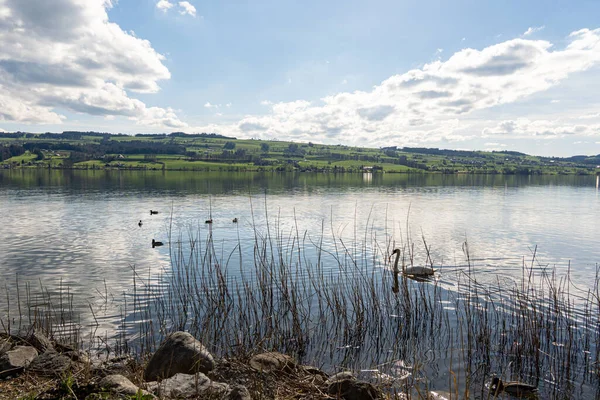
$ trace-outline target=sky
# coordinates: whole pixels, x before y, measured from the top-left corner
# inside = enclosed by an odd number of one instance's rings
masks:
[[[600,1],[493,1],[453,0],[292,1],[110,0],[0,0],[0,131],[57,132],[72,130],[123,133],[213,132],[233,137],[378,147],[389,146],[481,150],[510,150],[545,156],[600,155]]]

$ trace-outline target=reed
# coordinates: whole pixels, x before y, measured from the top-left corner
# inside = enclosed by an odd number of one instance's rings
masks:
[[[576,287],[570,279],[570,271],[560,276],[555,268],[539,266],[535,249],[529,261],[523,260],[520,279],[479,277],[467,241],[463,246],[464,259],[458,267],[436,266],[434,250],[422,234],[419,243],[412,242],[408,226],[403,234],[379,228],[368,220],[363,233],[355,227],[349,243],[331,227],[315,234],[301,231],[296,220],[289,227],[279,215],[261,229],[255,223],[251,242],[238,236],[236,243],[221,242],[201,225],[184,233],[169,232],[171,267],[157,280],[132,266],[134,294],[121,303],[121,321],[117,334],[100,336],[92,323],[80,323],[67,287],[53,294],[41,286],[35,296],[27,283],[15,299],[7,298],[7,313],[0,319],[2,329],[8,334],[33,327],[70,340],[91,349],[108,354],[133,353],[141,358],[154,351],[165,336],[176,330],[187,330],[218,356],[242,358],[267,349],[295,355],[301,363],[318,366],[329,372],[350,369],[383,386],[389,396],[402,393],[425,399],[431,390],[448,392],[453,399],[491,398],[487,385],[492,376],[538,384],[543,398],[554,399],[600,397],[600,296],[599,267],[589,290]],[[421,257],[425,263],[438,269],[438,278],[423,283],[393,274],[389,257],[398,236],[403,259],[413,264]],[[91,312],[98,326],[93,306]],[[109,293],[102,294],[108,303]]]

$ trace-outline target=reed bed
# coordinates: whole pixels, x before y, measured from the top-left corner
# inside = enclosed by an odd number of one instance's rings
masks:
[[[464,263],[454,268],[435,266],[429,245],[423,237],[415,244],[408,229],[397,243],[392,234],[368,224],[362,233],[356,230],[349,243],[324,227],[316,236],[300,230],[297,223],[284,227],[276,217],[274,224],[255,229],[251,247],[241,238],[234,244],[216,241],[211,229],[169,234],[171,268],[156,281],[132,268],[135,292],[123,301],[118,334],[100,337],[92,324],[77,323],[74,315],[68,315],[69,303],[58,304],[49,296],[33,299],[27,286],[25,298],[7,305],[14,312],[3,316],[1,326],[7,333],[25,326],[37,326],[55,335],[66,335],[82,344],[82,337],[88,337],[87,347],[111,353],[133,353],[141,357],[154,351],[162,339],[173,331],[187,330],[220,357],[243,357],[269,349],[295,355],[301,363],[318,366],[331,373],[350,369],[384,387],[390,397],[402,392],[415,398],[426,398],[430,390],[446,392],[454,399],[493,399],[488,387],[491,376],[537,384],[542,399],[598,398],[600,394],[600,268],[588,289],[577,288],[570,280],[569,273],[561,275],[553,268],[539,266],[534,250],[530,260],[523,260],[521,275],[517,280],[503,277],[480,279],[466,242],[463,246]],[[420,258],[438,270],[433,280],[417,281],[393,274],[389,255],[396,246],[401,249],[402,259],[411,264]],[[15,313],[22,323],[15,326]]]

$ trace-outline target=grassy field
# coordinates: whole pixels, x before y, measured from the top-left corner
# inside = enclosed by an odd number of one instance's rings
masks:
[[[20,133],[0,135],[0,151],[12,145],[22,150],[14,155],[3,152],[0,165],[6,168],[22,167],[140,169],[224,171],[264,171],[371,172],[470,174],[575,174],[586,175],[600,172],[600,156],[576,156],[568,158],[553,158],[533,156],[515,152],[460,151],[431,149],[419,149],[396,146],[384,148],[366,148],[337,145],[227,138],[216,135],[194,135],[174,134],[129,136],[93,133],[66,132],[62,134],[30,134]]]

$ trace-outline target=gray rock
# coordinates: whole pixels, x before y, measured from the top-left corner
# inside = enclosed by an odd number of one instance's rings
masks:
[[[38,330],[34,330],[26,339],[26,340],[30,345],[35,347],[41,354],[49,350],[53,350],[54,348],[52,343],[43,333]]]
[[[181,399],[179,398],[202,398],[210,396],[219,396],[219,398],[224,398],[232,391],[228,384],[213,382],[207,376],[202,373],[197,373],[193,375],[178,373],[173,376],[158,383],[157,395],[161,397]]]
[[[226,398],[229,400],[250,400],[252,399],[250,394],[248,390],[245,386],[239,385],[234,385],[236,386],[232,386],[230,391]]]
[[[178,373],[189,374],[193,374],[197,372],[206,373],[215,368],[215,362],[213,357],[207,349],[189,333],[183,332],[176,332],[171,335],[161,345],[151,358],[145,370],[144,377],[146,381],[156,380],[160,378],[168,378]]]
[[[147,395],[151,394],[142,389],[141,389],[124,376],[115,374],[116,375],[109,375],[101,379],[99,383],[99,386],[104,389],[108,390],[113,393],[120,394],[135,396],[140,390],[142,395]]]
[[[31,363],[28,368],[28,370],[42,376],[60,376],[72,366],[72,361],[68,356],[58,353],[55,351],[48,351],[36,357]]]
[[[373,400],[382,398],[381,392],[373,385],[367,382],[362,382],[355,379],[339,379],[330,383],[327,388],[327,393],[332,396],[338,399],[351,400]]]
[[[338,381],[348,379],[356,379],[356,378],[352,372],[348,371],[344,371],[333,375],[327,379],[326,383],[329,384]]]
[[[252,357],[249,363],[253,369],[264,372],[290,372],[296,368],[296,363],[294,359],[287,355],[276,352],[269,352],[256,355]]]
[[[12,349],[5,352],[0,358],[0,376],[7,376],[20,372],[32,362],[37,357],[38,353],[34,347],[30,346],[17,346]]]

